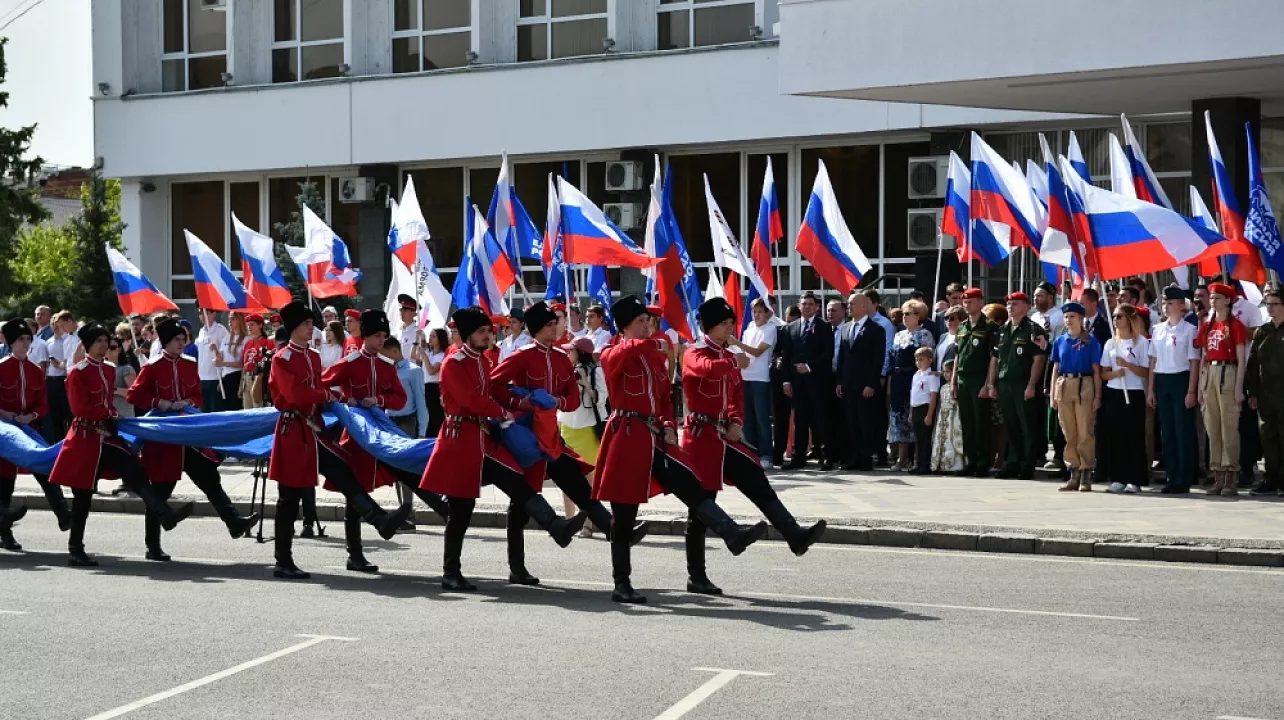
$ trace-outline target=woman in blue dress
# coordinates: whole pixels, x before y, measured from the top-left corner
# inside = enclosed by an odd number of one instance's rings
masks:
[[[910,392],[914,374],[917,370],[914,354],[919,347],[935,348],[935,339],[924,323],[929,317],[929,310],[924,302],[912,300],[902,306],[902,319],[905,329],[898,331],[893,339],[889,391],[890,408],[889,417],[888,442],[896,446],[898,458],[892,469],[899,472],[911,470],[913,466],[915,438],[910,417]]]

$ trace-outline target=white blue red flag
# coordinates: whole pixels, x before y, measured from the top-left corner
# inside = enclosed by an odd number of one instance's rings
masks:
[[[806,211],[795,244],[796,250],[811,263],[818,275],[845,295],[851,293],[872,266],[852,235],[842,215],[824,163],[820,160],[817,174]]]
[[[587,286],[588,293],[595,303],[601,306],[605,311],[605,321],[608,329],[615,333],[613,318],[610,308],[613,303],[613,298],[606,266],[591,266],[588,271]]]
[[[541,262],[544,268],[546,279],[546,290],[545,299],[550,301],[555,298],[570,299],[573,295],[573,289],[570,285],[570,269],[566,261],[560,226],[560,202],[557,192],[557,186],[554,173],[550,173],[548,183],[548,205],[545,234],[541,243]]]
[[[766,287],[768,294],[775,292],[773,264],[772,260],[774,244],[785,236],[775,187],[773,167],[770,156],[768,156],[754,237],[751,245],[750,256],[754,263],[756,270]]]
[[[1038,251],[1042,238],[1037,227],[1037,215],[1034,205],[1034,197],[1022,173],[1008,164],[974,131],[971,135],[971,194],[970,203],[973,220],[986,220],[1006,226],[1011,229],[1010,247],[1026,246]]]
[[[1272,209],[1269,196],[1262,171],[1258,151],[1253,138],[1251,123],[1245,123],[1247,142],[1249,170],[1249,200],[1250,204],[1244,231],[1245,238],[1260,251],[1267,267],[1279,273],[1284,273],[1284,248],[1282,244],[1281,231]]]
[[[398,258],[400,265],[413,273],[413,288],[405,292],[417,298],[420,307],[419,326],[429,328],[445,328],[449,319],[451,296],[442,283],[428,243],[431,238],[411,177],[408,177],[401,203],[394,205],[392,223],[400,242],[409,242],[415,252],[403,254],[413,260],[406,266],[402,257]],[[391,313],[389,317],[399,317],[399,313]]]
[[[659,260],[658,265],[643,271],[648,277],[647,298],[654,298],[661,311],[662,326],[672,328],[686,341],[693,341],[698,331],[693,315],[703,300],[697,284],[693,294],[691,287],[695,274],[670,205],[666,204],[666,190],[661,179],[660,160],[656,155],[655,166],[644,243],[645,251]]]
[[[1120,115],[1125,137],[1124,149],[1129,163],[1130,172],[1134,185],[1134,193],[1139,199],[1159,205],[1171,210],[1174,208],[1146,159],[1145,150],[1138,141],[1125,114]]]
[[[177,305],[159,291],[149,279],[120,252],[108,244],[105,249],[112,273],[115,289],[122,312],[127,316],[134,315],[147,315],[165,310],[178,310]]]
[[[1228,171],[1224,162],[1211,125],[1211,113],[1205,110],[1205,120],[1211,167],[1214,207],[1220,221],[1221,232],[1229,242],[1232,255],[1227,256],[1226,263],[1234,279],[1250,281],[1260,286],[1265,282],[1266,274],[1257,250],[1244,236],[1245,219],[1240,209]],[[1201,265],[1201,275],[1208,269],[1208,262]]]
[[[242,276],[244,287],[251,297],[265,308],[279,309],[292,300],[291,292],[282,272],[277,263],[272,239],[253,230],[241,222],[233,212],[231,217],[238,241],[242,263]]]
[[[1074,132],[1070,130],[1069,135],[1067,157],[1071,168],[1074,174],[1084,182],[1090,184],[1092,182],[1090,170],[1080,145]]]
[[[1109,162],[1111,186],[1111,191],[1132,198],[1144,199],[1138,196],[1133,178],[1130,161],[1117,136],[1112,133],[1109,136]]]
[[[417,254],[417,241],[420,234],[424,235],[426,240],[430,236],[426,223],[419,227],[407,227],[400,215],[400,207],[411,202],[418,206],[417,196],[411,175],[407,175],[406,183],[400,203],[390,198],[392,208],[390,228],[387,238],[387,244],[392,255],[407,269],[412,271],[415,266]]]
[[[346,244],[306,205],[302,207],[304,239],[305,243],[301,252],[289,251],[297,265],[301,266],[304,279],[312,296],[318,299],[336,296],[357,296],[357,284],[362,274],[352,265]]]
[[[486,217],[493,234],[509,258],[514,267],[520,267],[521,258],[540,259],[540,234],[537,227],[520,201],[510,179],[507,155],[503,153],[500,172]]]
[[[1008,243],[1010,231],[1006,226],[983,220],[973,221],[970,204],[971,192],[971,173],[958,155],[951,150],[950,163],[947,179],[946,204],[942,220],[942,233],[954,236],[957,241],[956,254],[960,262],[968,262],[975,259],[992,268],[1007,258],[1011,252]]]
[[[190,231],[184,229],[185,238],[191,260],[196,298],[200,308],[225,311],[242,310],[260,310],[264,309],[248,293],[232,272],[208,246]]]
[[[477,305],[490,315],[507,315],[508,309],[496,273],[501,268],[508,268],[507,272],[512,272],[508,258],[490,232],[484,216],[468,197],[466,203],[466,236],[463,260],[453,287],[452,296],[455,305],[462,308]]]
[[[1040,256],[1046,279],[1059,286],[1066,278],[1066,268],[1083,277],[1085,272],[1071,213],[1066,184],[1045,136],[1040,132],[1040,142],[1044,160],[1044,175],[1046,182],[1047,225],[1044,233]]]
[[[557,184],[560,201],[560,223],[565,262],[569,263],[644,268],[657,265],[660,261],[643,253],[622,231],[606,218],[602,211],[577,189],[563,178],[558,176]]]
[[[728,279],[728,285],[734,284],[734,292],[727,291],[726,297],[735,299],[733,305],[737,310],[737,317],[742,328],[747,315],[743,310],[743,306],[750,306],[758,298],[764,298],[770,305],[770,292],[764,281],[744,253],[714,197],[706,174],[704,178],[706,200],[715,264],[730,271],[734,275],[746,278],[749,282],[748,298],[744,298],[740,295],[738,278]]]

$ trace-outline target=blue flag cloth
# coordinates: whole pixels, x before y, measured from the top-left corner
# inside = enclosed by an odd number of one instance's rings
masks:
[[[588,292],[595,302],[605,310],[605,320],[607,329],[614,333],[615,329],[613,319],[610,308],[614,301],[606,266],[595,265],[590,267],[588,275]]]
[[[1279,273],[1284,273],[1284,243],[1281,238],[1281,231],[1271,207],[1268,193],[1261,168],[1259,155],[1253,139],[1251,123],[1246,123],[1248,157],[1249,165],[1249,207],[1246,218],[1244,236],[1250,243],[1261,251],[1265,266]]]

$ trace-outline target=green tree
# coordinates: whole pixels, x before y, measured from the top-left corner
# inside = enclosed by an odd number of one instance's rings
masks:
[[[32,125],[12,130],[0,126],[0,301],[20,293],[24,289],[17,285],[13,276],[12,261],[16,254],[19,230],[26,225],[35,225],[48,217],[48,213],[40,202],[35,180],[43,163],[40,157],[26,158],[36,126]],[[7,71],[4,48],[8,38],[0,38],[0,85],[3,85]],[[0,108],[7,107],[9,93],[0,89]]]
[[[70,308],[79,316],[104,320],[120,316],[120,311],[106,250],[107,245],[122,250],[122,234],[125,227],[120,214],[121,189],[118,181],[104,179],[98,171],[94,170],[88,182],[82,185],[81,194],[82,209],[80,214],[68,220],[66,230],[73,238],[75,262],[69,275],[76,290],[75,301]]]
[[[20,285],[30,287],[50,287],[58,285],[72,286],[71,276],[75,262],[75,241],[66,226],[58,227],[46,223],[35,226],[27,226],[20,231],[13,266],[14,279]]]
[[[276,222],[274,229],[285,241],[273,245],[278,266],[281,268],[293,297],[308,300],[309,294],[305,278],[301,276],[284,245],[300,247],[305,245],[306,239],[304,234],[302,208],[307,206],[319,217],[324,217],[326,207],[315,182],[308,180],[299,184],[300,191],[296,198],[299,210],[292,212],[290,221],[285,223]],[[334,304],[341,314],[347,307],[355,307],[359,297],[336,297],[327,299],[326,304]]]

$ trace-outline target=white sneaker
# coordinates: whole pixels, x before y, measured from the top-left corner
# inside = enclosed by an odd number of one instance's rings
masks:
[[[1140,489],[1137,485],[1129,483],[1125,486],[1124,491],[1125,494],[1138,494],[1142,491]]]
[[[1118,482],[1112,482],[1107,488],[1106,492],[1115,494],[1119,494],[1125,492],[1125,487],[1122,483]]]
[[[761,468],[766,471],[770,471],[773,467],[771,459],[761,459],[760,464]]]

